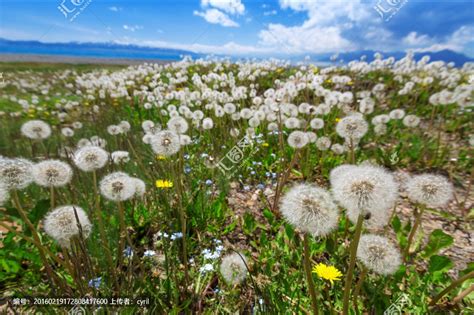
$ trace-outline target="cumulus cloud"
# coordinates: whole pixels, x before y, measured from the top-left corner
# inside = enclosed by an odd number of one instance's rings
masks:
[[[330,26],[324,27],[315,27],[309,28],[302,26],[289,27],[279,24],[269,24],[268,29],[261,31],[259,35],[260,39],[262,45],[277,47],[281,53],[288,53],[286,54],[297,53],[312,52],[316,53],[331,52],[341,50],[349,50],[353,48],[353,45],[346,39],[341,36],[340,28]]]
[[[245,7],[241,1],[242,0],[201,0],[201,5],[204,7],[213,7],[221,10],[229,14],[238,14],[242,15],[245,11]]]
[[[110,11],[117,12],[122,11],[122,8],[120,7],[114,6],[112,6],[108,8]]]
[[[143,26],[137,25],[129,25],[125,24],[124,26],[123,24],[123,29],[129,31],[134,32],[138,30],[142,30],[143,28]]]
[[[287,26],[282,24],[269,24],[267,28],[260,31],[259,36],[261,45],[280,47],[288,53],[318,53],[353,50],[357,48],[356,44],[351,42],[343,33],[352,29],[363,21],[372,20],[368,18],[375,14],[369,10],[373,9],[361,0],[346,1],[308,0],[279,0],[281,10],[290,10],[307,13],[307,19],[300,25]],[[380,22],[374,20],[372,23],[376,24]]]
[[[203,17],[207,22],[214,24],[219,24],[225,27],[237,27],[240,25],[237,23],[228,17],[229,16],[222,12],[217,9],[208,9],[204,12],[196,11],[194,11],[194,15]]]
[[[438,51],[447,49],[455,51],[460,52],[464,51],[468,45],[472,45],[474,42],[474,26],[470,25],[464,25],[459,28],[450,35],[441,40],[437,40],[434,38],[430,38],[424,34],[426,41],[427,42],[418,44],[414,50],[416,52]],[[411,32],[406,38],[410,36]]]

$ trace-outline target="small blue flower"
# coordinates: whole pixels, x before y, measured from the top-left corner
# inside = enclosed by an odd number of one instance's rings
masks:
[[[88,285],[90,287],[94,287],[92,288],[98,289],[100,287],[102,279],[102,277],[100,277],[93,279],[89,280]]]
[[[131,247],[127,246],[123,251],[124,257],[129,258],[133,257],[133,251]]]
[[[185,166],[184,171],[185,174],[187,174],[191,173],[192,170],[191,167],[187,166]]]
[[[209,186],[213,184],[212,180],[209,179],[205,181],[205,184]]]
[[[146,250],[143,255],[145,257],[151,257],[157,254],[156,253],[154,250]]]
[[[262,184],[258,184],[257,187],[256,185],[257,189],[263,190],[265,187],[265,185],[261,183]]]
[[[175,232],[177,233],[173,233],[170,238],[171,240],[175,240],[179,238],[182,238],[183,236],[182,232]]]
[[[250,190],[250,186],[248,185],[246,185],[242,188],[246,191],[249,191]]]

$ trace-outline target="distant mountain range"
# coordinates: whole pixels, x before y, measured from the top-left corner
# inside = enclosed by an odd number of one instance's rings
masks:
[[[55,55],[81,57],[106,58],[145,59],[170,60],[173,61],[180,60],[185,54],[194,58],[194,59],[206,56],[207,55],[185,50],[149,47],[128,44],[106,43],[81,43],[77,42],[61,43],[45,43],[37,41],[20,41],[4,39],[0,38],[0,54],[22,54]],[[471,58],[461,53],[449,50],[443,50],[435,52],[415,53],[415,59],[418,60],[426,55],[430,56],[430,61],[437,61],[454,62],[456,66],[461,66],[467,62],[474,62],[474,58]],[[339,53],[336,61],[348,62],[354,60],[360,60],[361,56],[366,56],[366,61],[370,62],[374,60],[374,55],[376,51],[368,50],[358,51]],[[314,62],[318,62],[326,64],[331,62],[331,57],[335,53],[328,53],[326,54],[310,54],[310,60]],[[404,52],[381,52],[384,58],[393,57],[398,60],[402,58],[407,54]],[[295,61],[299,61],[303,60],[304,56],[292,56],[285,58]],[[229,57],[240,60],[242,56],[237,55]],[[263,58],[268,56],[246,56]],[[284,59],[285,56],[278,56]]]

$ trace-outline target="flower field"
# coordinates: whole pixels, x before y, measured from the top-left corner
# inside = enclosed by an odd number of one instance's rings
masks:
[[[237,62],[213,59],[193,60],[186,58],[176,63],[123,66],[0,63],[2,75],[0,98],[0,279],[3,301],[0,310],[8,314],[259,314],[472,314],[474,310],[473,184],[474,178],[474,65],[467,64],[461,68],[427,58],[415,61],[410,54],[398,61],[378,55],[374,62],[354,61],[344,65],[320,67],[307,63],[295,64],[277,60]]]

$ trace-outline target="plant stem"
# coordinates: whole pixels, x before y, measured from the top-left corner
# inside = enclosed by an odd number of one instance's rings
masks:
[[[17,191],[13,189],[13,197],[14,203],[20,215],[31,231],[35,244],[38,249],[40,256],[41,260],[42,260],[49,278],[53,291],[55,291],[54,287],[54,283],[57,281],[62,290],[67,291],[63,283],[60,279],[56,277],[45,255],[44,245],[42,245],[36,229],[29,219],[21,205],[18,195]]]
[[[358,313],[357,301],[360,290],[367,274],[367,270],[368,271],[366,267],[363,267],[360,276],[359,274],[359,279],[356,285],[356,287],[353,294],[353,299],[354,307],[357,313]]]
[[[117,278],[115,270],[112,255],[108,243],[104,227],[100,206],[100,197],[97,185],[97,176],[95,171],[93,171],[93,184],[95,200],[94,212],[98,223],[99,231],[100,236],[102,244],[105,250],[105,254],[107,261],[109,270],[112,276],[115,280],[116,285],[118,285]]]
[[[304,237],[304,266],[306,274],[306,276],[308,284],[308,289],[311,297],[311,301],[313,310],[313,313],[316,315],[318,314],[318,302],[315,287],[312,276],[312,272],[310,258],[309,237],[305,232]]]
[[[346,315],[348,314],[350,293],[353,276],[356,260],[356,255],[362,230],[363,224],[364,215],[363,215],[362,210],[358,217],[354,237],[351,243],[350,252],[350,260],[346,278],[344,290],[343,307],[343,314]]]
[[[474,291],[474,285],[471,285],[471,286],[464,290],[457,296],[453,299],[453,303],[457,303],[461,301],[462,301],[462,299],[472,292]]]
[[[425,209],[425,207],[423,206],[421,206],[419,211],[416,216],[414,225],[413,226],[411,230],[408,238],[407,245],[405,250],[404,261],[407,261],[409,253],[410,248],[414,237],[419,226],[421,222],[422,215]]]
[[[51,210],[53,210],[55,206],[55,195],[54,186],[50,186],[50,200]]]
[[[455,280],[446,288],[435,297],[429,304],[429,306],[433,306],[446,294],[457,286],[461,284],[466,280],[472,278],[474,278],[474,271],[471,271],[471,272]]]

